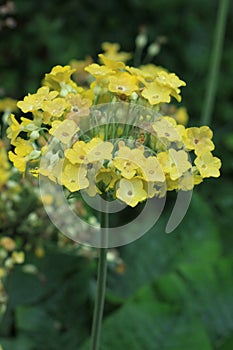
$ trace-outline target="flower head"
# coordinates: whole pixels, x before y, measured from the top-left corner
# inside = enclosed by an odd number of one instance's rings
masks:
[[[221,166],[221,162],[219,158],[213,156],[211,152],[206,152],[197,157],[194,162],[200,174],[203,178],[214,177],[218,177],[220,176],[220,172],[219,170]]]
[[[147,194],[145,190],[143,188],[143,181],[140,179],[135,178],[130,180],[126,179],[121,179],[119,182],[119,187],[116,192],[116,197],[124,202],[128,205],[132,207],[135,207],[138,203],[143,201],[147,198]]]

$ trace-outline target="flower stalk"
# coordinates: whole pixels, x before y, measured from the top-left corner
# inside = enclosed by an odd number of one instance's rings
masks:
[[[97,274],[97,286],[95,304],[93,318],[91,337],[91,343],[90,350],[98,350],[99,346],[101,331],[103,314],[105,297],[106,284],[107,270],[107,254],[108,248],[104,247],[99,249],[98,273]],[[101,213],[101,228],[104,228],[104,237],[102,237],[104,241],[107,239],[109,224],[109,214],[106,210]]]
[[[211,61],[208,79],[207,80],[206,94],[203,107],[202,118],[201,123],[209,125],[211,121],[214,104],[217,88],[217,83],[219,72],[220,63],[222,55],[224,39],[225,30],[227,19],[228,8],[229,4],[229,0],[219,0],[219,5],[216,24],[216,28],[214,36],[214,40],[213,45]]]

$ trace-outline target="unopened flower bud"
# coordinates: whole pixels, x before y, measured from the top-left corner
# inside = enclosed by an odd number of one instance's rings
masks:
[[[159,52],[160,50],[160,46],[159,44],[155,42],[156,43],[152,43],[148,48],[148,55],[152,57],[156,56]]]
[[[38,131],[36,130],[34,131],[32,131],[31,135],[30,133],[30,137],[33,141],[34,140],[38,139],[40,135]]]
[[[136,101],[138,98],[138,94],[135,92],[133,92],[130,97],[131,100]]]
[[[140,48],[144,48],[146,45],[148,40],[146,35],[145,33],[141,33],[136,37],[135,41],[136,47]]]
[[[35,150],[34,150],[30,153],[29,158],[29,160],[33,160],[39,158],[41,154],[41,151]]]

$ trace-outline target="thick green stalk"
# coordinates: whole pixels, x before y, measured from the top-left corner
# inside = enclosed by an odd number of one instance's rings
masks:
[[[216,27],[214,36],[214,40],[213,44],[211,61],[210,65],[209,74],[207,81],[206,94],[204,101],[202,114],[202,118],[201,120],[202,124],[210,124],[212,116],[217,89],[217,85],[219,70],[223,47],[225,29],[227,20],[227,15],[229,3],[229,0],[219,0],[219,5],[216,23]]]
[[[91,339],[91,345],[90,350],[99,350],[99,344],[101,331],[103,312],[104,308],[105,292],[106,287],[107,267],[107,254],[108,248],[100,248],[99,251],[98,273],[97,276],[97,289],[95,303],[93,319]],[[103,246],[106,246],[106,239],[108,238],[109,216],[108,212],[101,212],[101,227],[106,229],[104,233],[103,242]]]

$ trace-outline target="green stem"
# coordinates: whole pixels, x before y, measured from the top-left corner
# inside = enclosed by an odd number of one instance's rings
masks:
[[[223,48],[224,36],[227,19],[227,15],[229,3],[229,0],[219,0],[219,5],[216,23],[216,27],[214,37],[214,41],[212,50],[212,54],[210,67],[209,74],[207,81],[206,94],[203,107],[202,116],[201,120],[202,124],[210,124],[217,90],[217,83],[219,71],[220,62],[222,54]]]
[[[99,253],[98,271],[97,278],[97,289],[95,303],[93,319],[91,339],[91,345],[90,350],[99,350],[99,345],[101,330],[103,313],[105,296],[106,283],[107,271],[107,254],[108,248],[100,248]],[[108,234],[107,230],[109,226],[109,214],[106,212],[101,212],[101,228],[106,228],[106,234],[104,231],[104,241],[106,242],[105,238],[106,238]]]

